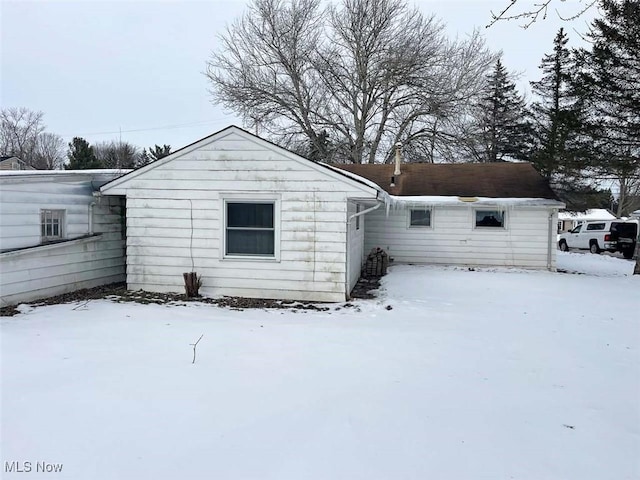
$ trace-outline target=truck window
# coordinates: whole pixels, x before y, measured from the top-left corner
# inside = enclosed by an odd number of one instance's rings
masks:
[[[600,231],[605,229],[605,223],[593,223],[587,225],[587,231]]]

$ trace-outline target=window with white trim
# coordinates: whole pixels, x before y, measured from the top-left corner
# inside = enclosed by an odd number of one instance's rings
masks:
[[[356,230],[359,230],[360,228],[360,216],[357,216],[356,219]],[[361,207],[360,204],[356,204],[356,214],[360,212],[361,211]]]
[[[226,200],[225,205],[225,256],[270,257],[275,257],[276,250],[275,245],[275,201],[246,201]]]
[[[65,210],[57,210],[43,209],[41,212],[41,238],[42,242],[60,240],[64,238],[64,228]]]
[[[431,227],[431,209],[421,208],[423,209],[410,209],[409,227]]]
[[[475,226],[478,227],[504,228],[505,224],[505,216],[503,211],[497,210],[475,210]]]

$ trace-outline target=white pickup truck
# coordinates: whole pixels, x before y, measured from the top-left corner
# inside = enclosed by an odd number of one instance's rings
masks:
[[[570,249],[582,249],[589,250],[593,253],[599,253],[603,251],[615,252],[618,251],[622,252],[625,258],[632,258],[637,240],[638,234],[638,220],[617,220],[588,221],[580,224],[572,230],[560,235],[558,241],[558,247],[563,251],[567,251]]]

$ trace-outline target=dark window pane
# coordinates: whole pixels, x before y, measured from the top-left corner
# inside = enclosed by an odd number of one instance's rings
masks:
[[[274,231],[252,230],[237,230],[227,229],[226,253],[230,255],[274,255]]]
[[[503,212],[494,210],[476,210],[476,226],[487,227],[504,227],[504,216]]]
[[[430,226],[430,210],[411,210],[410,215],[410,226]]]
[[[234,227],[257,228],[273,228],[274,224],[274,203],[227,203],[227,227]]]

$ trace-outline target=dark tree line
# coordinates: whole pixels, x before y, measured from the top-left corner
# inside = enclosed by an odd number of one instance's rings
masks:
[[[65,169],[136,168],[147,164],[169,155],[171,151],[171,145],[158,145],[142,150],[129,142],[119,141],[98,142],[91,146],[84,138],[74,137],[66,150],[62,136],[45,131],[44,114],[21,107],[19,108],[8,108],[0,110],[0,156],[16,156],[27,165],[36,169],[49,170],[65,168]]]
[[[123,169],[138,168],[167,156],[171,153],[170,145],[156,146],[141,151],[135,146],[127,142],[118,141],[106,142],[101,142],[91,145],[84,138],[76,137],[69,144],[67,156],[69,161],[64,167],[69,170],[90,169]]]

